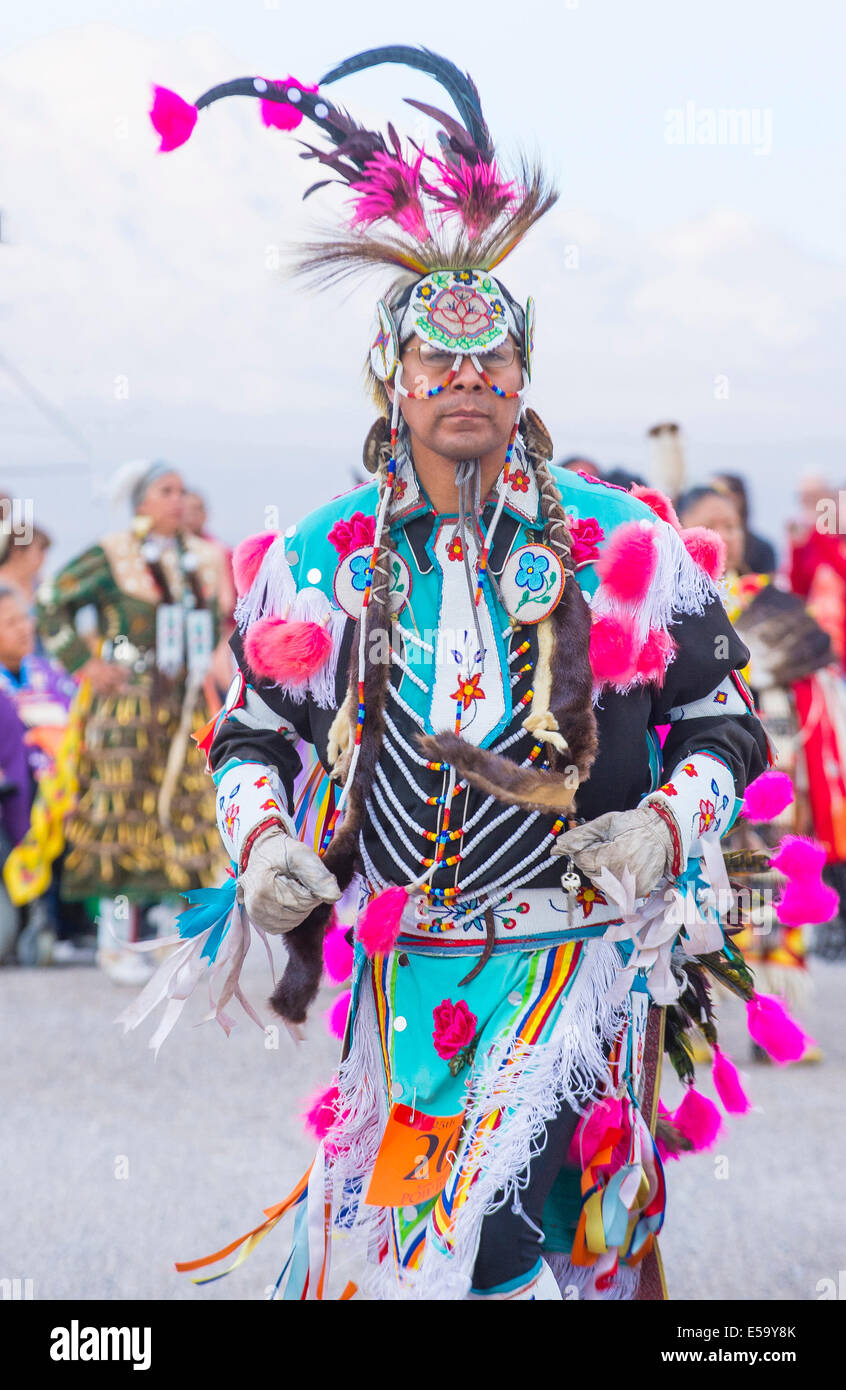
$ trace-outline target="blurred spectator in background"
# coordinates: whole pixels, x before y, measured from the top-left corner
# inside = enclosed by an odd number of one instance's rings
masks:
[[[724,599],[727,614],[750,651],[750,661],[742,673],[752,688],[757,710],[774,744],[779,766],[794,782],[794,798],[777,823],[759,825],[742,818],[723,841],[724,852],[772,850],[784,831],[815,834],[826,849],[829,875],[841,895],[841,884],[837,877],[846,848],[846,815],[831,812],[832,801],[846,811],[846,748],[841,748],[836,735],[846,719],[842,681],[832,677],[830,641],[799,598],[776,587],[771,572],[757,573],[750,571],[742,511],[734,492],[720,484],[690,488],[674,504],[683,527],[706,527],[718,533],[726,545]],[[772,909],[773,891],[782,887],[781,877],[764,862],[762,866],[741,865],[732,875],[746,890],[741,918],[745,930],[735,939],[755,969],[761,986],[785,997],[795,1008],[807,1003],[810,985],[805,956],[804,926],[782,926]],[[819,1059],[819,1049],[811,1049],[803,1060]]]
[[[0,822],[5,840],[3,856],[22,839],[28,827],[31,801],[31,783],[25,739],[25,729],[11,698],[0,689]]]
[[[0,533],[0,583],[16,588],[24,595],[28,608],[33,606],[42,568],[52,541],[48,534],[38,526],[32,528],[28,536],[12,534],[5,530]]]
[[[17,534],[5,527],[0,534],[0,585],[12,587],[20,593],[27,611],[34,614],[36,605],[35,594],[41,580],[41,572],[49,549],[52,543],[50,536],[40,527],[32,527],[27,533]],[[34,642],[34,650],[40,654],[44,651],[40,638],[36,632]],[[8,511],[4,511],[4,516],[9,516]]]
[[[711,486],[704,485],[691,488],[679,496],[675,503],[677,514],[683,527],[706,527],[721,536],[726,546],[725,570],[728,575],[744,574],[749,571],[744,556],[745,536],[738,507],[732,496]]]
[[[28,781],[26,792],[27,817],[8,847],[7,852],[22,839],[28,828],[30,796],[41,779],[54,771],[68,723],[69,711],[77,693],[76,683],[55,660],[34,652],[35,625],[18,590],[0,583],[0,691],[13,705],[23,729]],[[82,903],[61,905],[60,899],[61,861],[57,861],[47,884],[46,924],[57,940],[51,956],[58,963],[93,962],[92,942],[85,943],[83,939],[92,935],[93,928]]]
[[[753,532],[749,523],[749,500],[745,481],[740,475],[728,473],[718,473],[715,477],[713,486],[719,491],[727,491],[733,499],[738,509],[745,537],[744,548],[745,567],[748,572],[759,574],[769,574],[776,571],[777,561],[775,550],[771,543]]]
[[[186,532],[200,538],[216,548],[221,555],[220,586],[218,598],[220,622],[220,640],[212,658],[210,671],[215,693],[209,692],[209,702],[212,706],[217,698],[223,700],[236,668],[228,643],[234,629],[234,610],[237,598],[232,572],[232,549],[209,532],[207,528],[208,515],[205,499],[198,491],[186,491],[184,503],[184,522]]]
[[[591,474],[592,476],[599,477],[603,476],[600,469],[596,463],[586,457],[577,454],[569,457],[559,462],[557,466],[576,472],[581,472]]]
[[[202,698],[209,660],[216,645],[222,562],[220,549],[186,531],[184,519],[184,484],[179,470],[164,460],[140,460],[121,468],[114,481],[113,497],[129,505],[130,523],[72,559],[40,593],[40,619],[48,648],[70,670],[80,673],[92,689],[75,768],[79,794],[64,827],[68,849],[62,890],[69,899],[101,898],[101,964],[113,981],[139,984],[148,972],[147,962],[120,945],[138,938],[160,901],[175,909],[182,892],[218,883],[222,851],[215,816],[215,788],[205,771],[205,758],[190,735],[202,731],[211,712]],[[94,606],[97,626],[90,643],[81,639],[75,621],[82,608]]]
[[[799,517],[787,526],[789,548],[788,575],[793,592],[805,599],[809,610],[819,624],[829,635],[842,669],[846,650],[846,545],[838,527],[840,497],[827,480],[819,476],[810,475],[801,480],[799,490]]]
[[[28,732],[27,742],[31,749],[30,764],[36,776],[55,758],[57,741],[67,723],[68,711],[77,691],[76,683],[56,660],[34,653],[35,625],[18,590],[0,582],[0,688],[13,700],[20,718]]]
[[[0,864],[4,863],[12,848],[23,838],[29,824],[31,793],[31,783],[24,737],[25,731],[11,699],[0,691]],[[12,903],[0,879],[0,964],[13,957],[21,923],[21,911]]]
[[[643,487],[647,486],[645,478],[624,466],[615,466],[604,471],[602,475],[603,481],[628,490],[635,485]]]

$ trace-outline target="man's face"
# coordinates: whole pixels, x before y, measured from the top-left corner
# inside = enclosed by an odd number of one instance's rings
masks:
[[[518,400],[498,397],[485,383],[468,356],[463,356],[457,375],[441,393],[431,398],[401,400],[401,411],[412,436],[436,453],[453,461],[484,456],[507,446],[519,407]],[[454,359],[450,353],[443,354],[443,361],[432,364],[426,360],[426,347],[414,337],[401,352],[403,386],[407,389],[421,392],[435,387],[446,377]],[[488,354],[480,353],[479,358],[491,380],[505,391],[518,391],[522,383],[520,348],[509,334],[508,342],[513,352],[513,360],[507,366],[495,365]],[[393,400],[393,387],[388,393]]]

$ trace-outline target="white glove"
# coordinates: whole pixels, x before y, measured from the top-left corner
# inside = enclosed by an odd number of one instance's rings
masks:
[[[286,933],[299,925],[312,910],[323,903],[335,903],[341,896],[341,891],[335,878],[315,852],[298,839],[291,836],[281,826],[271,826],[253,841],[246,866],[239,875],[237,893],[251,921],[258,927],[271,934]]]
[[[647,897],[671,870],[675,846],[670,827],[656,810],[647,804],[628,811],[606,813],[559,836],[550,852],[554,855],[568,855],[585,875],[595,881],[604,866],[619,879],[626,867],[634,876],[636,898]]]

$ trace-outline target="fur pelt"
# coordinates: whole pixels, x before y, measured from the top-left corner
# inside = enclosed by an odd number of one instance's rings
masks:
[[[576,765],[579,781],[585,780],[596,755],[597,747],[596,721],[592,705],[592,690],[593,678],[589,658],[591,611],[575,579],[568,576],[561,599],[551,617],[555,631],[555,641],[551,663],[551,708],[559,729],[568,744],[568,753],[558,756],[557,762]]]
[[[520,431],[525,440],[527,451],[533,458],[547,461],[552,458],[554,450],[552,439],[544,423],[536,411],[528,407],[523,412],[520,424]]]
[[[471,744],[452,732],[446,731],[435,735],[417,734],[417,745],[426,757],[434,761],[445,761],[455,768],[458,775],[479,790],[508,804],[515,804],[529,809],[550,812],[567,810],[572,803],[577,789],[575,778],[571,775],[543,772],[532,767],[522,768],[507,758]]]

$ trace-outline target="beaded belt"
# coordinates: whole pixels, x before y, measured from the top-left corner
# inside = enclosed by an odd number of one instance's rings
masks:
[[[507,893],[492,905],[494,928],[493,950],[495,954],[544,948],[558,942],[602,935],[610,924],[620,922],[619,911],[605,903],[598,889],[588,886],[569,896],[560,888],[527,888]],[[444,956],[480,954],[488,942],[488,929],[483,909],[478,916],[468,916],[476,905],[484,909],[484,897],[456,906],[433,906],[423,893],[411,893],[402,915],[396,949]]]

